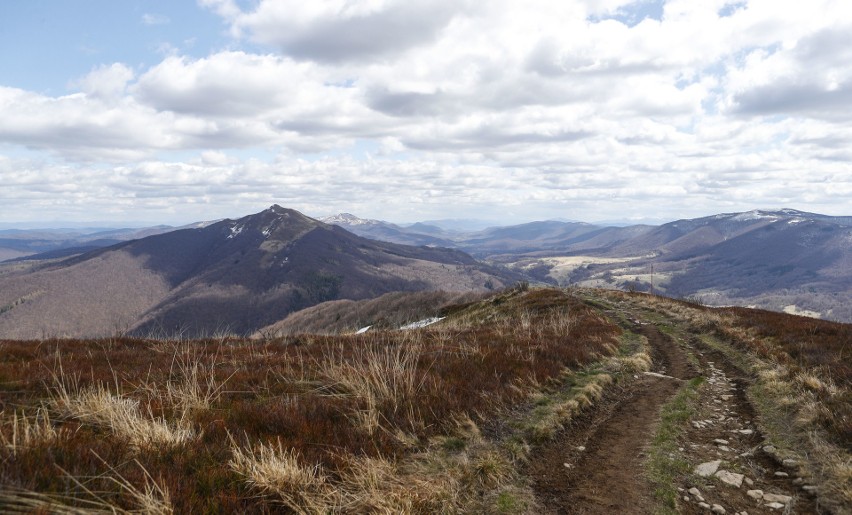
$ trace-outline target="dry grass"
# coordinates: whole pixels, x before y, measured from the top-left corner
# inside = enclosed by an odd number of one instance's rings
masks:
[[[26,489],[11,487],[0,487],[0,502],[4,513],[39,513],[43,512],[66,515],[110,514],[147,515],[170,515],[174,513],[168,492],[158,484],[142,465],[136,462],[143,474],[144,480],[142,487],[137,487],[107,464],[110,473],[86,480],[65,474],[67,481],[78,489],[83,494],[78,496],[42,493]],[[129,498],[132,508],[124,508],[109,501],[104,494],[90,489],[86,484],[92,480],[101,480],[113,484]]]
[[[749,391],[749,395],[758,411],[760,422],[771,442],[777,446],[781,457],[795,459],[800,467],[799,474],[818,487],[820,504],[840,513],[842,507],[852,505],[852,457],[848,449],[838,445],[822,426],[821,419],[837,416],[822,402],[820,393],[801,383],[798,376],[791,376],[784,367],[757,361],[753,364],[758,380]]]
[[[0,477],[21,496],[91,510],[84,486],[124,511],[139,508],[130,490],[106,478],[121,475],[132,485],[146,485],[150,478],[130,461],[136,460],[153,474],[175,512],[266,512],[284,508],[292,511],[341,513],[360,512],[389,513],[494,512],[497,504],[534,512],[534,503],[514,469],[529,451],[527,441],[500,443],[481,436],[477,427],[528,407],[534,389],[555,389],[574,373],[602,361],[597,378],[568,386],[583,405],[595,399],[607,378],[637,365],[608,361],[617,354],[620,330],[579,300],[559,290],[517,290],[443,309],[444,322],[412,331],[380,331],[363,335],[299,335],[261,340],[222,338],[165,342],[124,338],[104,340],[51,340],[40,342],[4,342],[0,349],[0,411],[35,413],[42,404],[48,407],[51,427],[63,437],[48,437],[47,429],[34,429],[37,419],[30,414],[25,431],[21,421],[4,424],[0,434],[16,444],[0,449]],[[75,484],[69,477],[96,479]],[[32,444],[20,444],[23,432]],[[241,435],[238,446],[230,435]]]
[[[328,513],[333,506],[333,497],[326,477],[321,471],[319,465],[309,466],[301,465],[297,451],[283,449],[280,441],[275,445],[266,445],[262,443],[253,448],[243,448],[237,445],[233,446],[231,459],[229,463],[230,468],[245,477],[247,484],[265,493],[274,495],[287,507],[297,513],[304,514]]]
[[[4,413],[0,413],[0,418],[4,427],[0,432],[0,443],[14,455],[22,451],[35,446],[48,444],[59,436],[60,432],[56,429],[51,421],[49,412],[43,408],[39,408],[34,416],[30,417],[23,413],[19,415],[17,411],[13,412],[11,418],[7,418]]]
[[[417,333],[407,333],[390,344],[380,344],[358,345],[350,358],[344,357],[342,351],[336,352],[332,349],[318,363],[319,373],[328,384],[330,391],[354,397],[357,401],[356,417],[360,426],[370,434],[379,429],[381,422],[381,412],[396,414],[403,410],[409,410],[409,420],[416,421],[414,401],[426,382],[426,374],[419,366],[423,357],[423,347],[416,337]]]
[[[146,393],[149,398],[154,399],[162,405],[171,407],[179,416],[179,420],[186,420],[199,412],[211,409],[220,398],[230,377],[220,379],[215,372],[221,358],[215,355],[208,358],[200,354],[197,349],[185,344],[174,344],[168,378],[163,385],[155,383],[144,382],[137,389]],[[228,341],[223,339],[223,344]]]
[[[50,406],[61,418],[72,419],[107,430],[127,440],[135,448],[146,448],[170,447],[184,444],[196,437],[194,431],[177,423],[171,423],[163,417],[155,417],[150,408],[143,410],[139,400],[113,394],[101,384],[82,389],[76,388],[73,382],[59,379],[50,399]]]

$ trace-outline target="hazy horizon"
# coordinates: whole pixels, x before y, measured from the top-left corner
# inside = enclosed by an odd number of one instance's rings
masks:
[[[320,219],[343,214],[350,214],[359,218],[381,221],[403,226],[419,223],[426,223],[470,225],[481,228],[518,225],[535,222],[550,221],[587,223],[594,225],[627,226],[632,225],[660,225],[687,218],[681,217],[669,219],[641,219],[631,220],[627,219],[599,220],[568,219],[560,217],[503,221],[494,219],[468,218],[448,218],[409,220],[404,221],[364,217],[356,213],[344,212],[323,214],[302,213],[312,218]],[[177,228],[198,223],[216,221],[224,219],[238,219],[256,212],[237,214],[217,219],[170,221],[151,221],[131,220],[119,222],[112,222],[105,220],[96,220],[71,222],[63,221],[19,222],[0,222],[0,230],[87,230],[91,229],[106,230],[130,228],[144,228],[164,225]],[[805,210],[786,207],[760,207],[745,211],[778,211],[784,209],[794,209],[798,211],[809,212]],[[721,213],[712,212],[689,218],[699,218],[723,214],[730,214],[735,212]],[[840,214],[814,213],[829,216],[852,216],[852,214]]]

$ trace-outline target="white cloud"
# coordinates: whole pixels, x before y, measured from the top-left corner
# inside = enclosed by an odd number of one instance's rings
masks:
[[[158,14],[145,13],[142,17],[143,24],[148,25],[161,25],[168,24],[171,22],[170,18],[164,15]]]
[[[233,4],[216,2],[214,7],[230,21],[235,34],[247,33],[256,41],[276,47],[286,54],[296,58],[332,62],[367,59],[397,54],[411,47],[431,43],[465,3],[453,0],[333,0],[321,2],[304,2],[297,0],[263,0],[250,12],[235,10]]]
[[[109,66],[101,66],[93,70],[88,74],[72,84],[77,87],[84,93],[92,97],[107,98],[111,98],[123,95],[128,83],[133,80],[135,75],[133,70],[127,66],[121,63],[115,63]]]
[[[760,49],[751,52],[738,67],[732,69],[728,75],[728,89],[727,106],[733,112],[750,115],[802,115],[813,118],[852,119],[852,69],[849,65],[852,60],[852,19],[846,26],[834,27],[811,34],[772,52]]]
[[[484,2],[405,2],[394,0],[331,0],[322,2],[199,0],[222,18],[236,38],[232,48],[195,58],[172,52],[153,66],[134,69],[122,63],[101,66],[72,83],[73,93],[57,96],[0,86],[0,152],[23,147],[49,155],[48,165],[26,164],[31,173],[41,165],[85,199],[83,165],[103,164],[92,198],[137,200],[153,210],[184,201],[248,211],[271,200],[322,213],[339,209],[382,218],[403,217],[413,209],[486,211],[504,206],[540,217],[607,218],[638,215],[650,206],[682,216],[722,210],[717,206],[781,205],[793,200],[847,211],[852,135],[852,20],[840,0],[820,0],[808,4],[790,0],[632,2],[625,0],[543,1],[530,5],[507,0]],[[262,46],[264,54],[241,47],[246,40]],[[254,155],[280,155],[276,160],[257,160]],[[21,199],[35,186],[20,184]]]

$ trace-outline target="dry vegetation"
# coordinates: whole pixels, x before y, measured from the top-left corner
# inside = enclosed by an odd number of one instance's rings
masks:
[[[321,334],[336,334],[355,331],[366,326],[371,326],[375,329],[392,329],[411,322],[439,316],[445,307],[480,300],[490,295],[489,293],[471,292],[462,293],[438,291],[424,291],[422,292],[392,292],[373,299],[357,301],[353,300],[338,300],[322,303],[291,314],[281,321],[262,329],[256,333],[255,337],[277,337],[302,333]]]
[[[516,289],[443,310],[447,320],[424,329],[342,336],[301,334],[260,340],[228,339],[164,341],[134,339],[14,341],[0,342],[0,502],[8,510],[66,512],[107,509],[140,513],[196,512],[413,513],[533,510],[514,464],[526,456],[529,444],[554,432],[573,413],[592,402],[617,374],[648,368],[641,342],[633,341],[627,354],[618,327],[564,291]],[[533,410],[533,422],[503,441],[483,430],[520,412]]]

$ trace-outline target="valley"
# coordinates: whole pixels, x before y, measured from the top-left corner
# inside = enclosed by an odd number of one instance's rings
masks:
[[[333,218],[332,222],[366,237],[400,242],[414,241],[424,235],[442,238],[433,244],[460,249],[480,259],[509,268],[541,283],[652,292],[676,298],[688,298],[712,306],[741,305],[781,311],[794,309],[821,318],[852,323],[852,218],[828,216],[788,209],[771,211],[757,210],[741,213],[727,213],[694,219],[678,220],[658,226],[643,225],[607,227],[577,222],[545,221],[506,227],[496,227],[474,232],[449,231],[433,226],[413,225],[407,228],[374,220],[361,220],[351,215]]]

